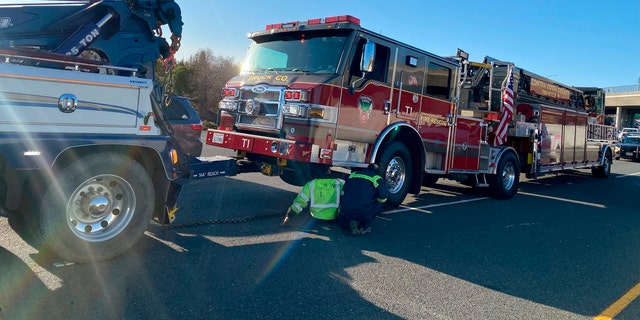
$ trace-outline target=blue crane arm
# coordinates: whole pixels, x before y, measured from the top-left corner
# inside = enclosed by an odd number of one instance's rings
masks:
[[[153,67],[159,57],[166,58],[178,49],[182,34],[182,20],[180,8],[174,0],[89,0],[83,1],[47,2],[32,4],[0,4],[0,48],[26,48],[77,56],[88,50],[109,64],[118,66],[139,68],[148,77],[153,77]],[[171,45],[162,37],[161,28],[167,24],[171,32]]]

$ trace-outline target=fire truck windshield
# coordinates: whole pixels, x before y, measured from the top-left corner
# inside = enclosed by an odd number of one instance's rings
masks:
[[[255,38],[249,49],[241,70],[241,74],[263,74],[267,73],[284,74],[298,73],[303,74],[335,74],[339,64],[348,39],[349,32],[332,30],[331,32],[326,31],[285,33],[281,34],[263,36]]]

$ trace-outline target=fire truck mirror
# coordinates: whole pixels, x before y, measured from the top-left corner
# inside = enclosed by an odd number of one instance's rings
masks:
[[[367,41],[364,45],[363,50],[361,61],[360,70],[362,72],[372,72],[373,70],[374,63],[375,59],[375,43],[368,40]]]

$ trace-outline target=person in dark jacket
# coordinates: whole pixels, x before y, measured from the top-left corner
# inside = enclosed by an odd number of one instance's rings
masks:
[[[370,164],[366,169],[354,172],[352,172],[345,182],[342,191],[341,204],[338,219],[339,224],[344,228],[350,230],[352,235],[358,235],[370,232],[373,219],[381,212],[384,204],[387,200],[388,192],[387,187],[382,177],[378,175],[378,166],[375,164]]]

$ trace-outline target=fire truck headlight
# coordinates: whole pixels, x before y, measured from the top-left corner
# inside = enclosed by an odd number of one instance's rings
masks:
[[[307,110],[306,106],[302,105],[294,104],[284,104],[282,108],[282,113],[287,116],[304,117],[308,116],[307,115]]]
[[[231,101],[223,100],[219,102],[218,107],[220,110],[235,111],[237,110],[237,107],[238,105],[236,101]]]

